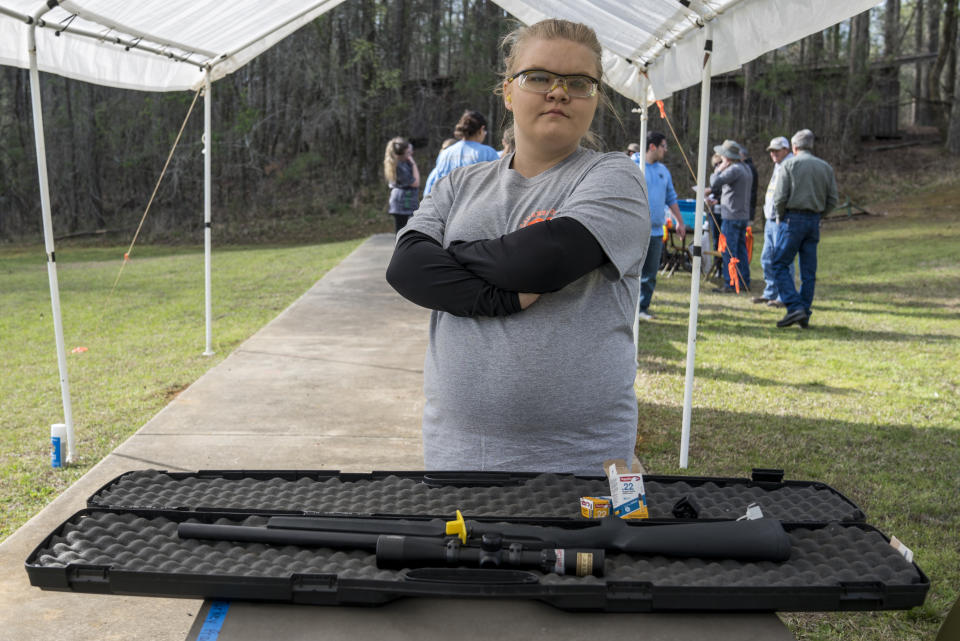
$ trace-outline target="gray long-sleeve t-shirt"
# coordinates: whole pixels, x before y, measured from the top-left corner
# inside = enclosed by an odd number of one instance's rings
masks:
[[[536,177],[526,178],[510,168],[512,153],[497,161],[460,168],[439,182],[400,235],[417,230],[447,247],[453,242],[495,238],[540,221],[558,217],[571,217],[584,226],[600,244],[609,262],[558,291],[543,294],[532,306],[513,315],[497,317],[461,317],[439,311],[432,312],[424,374],[423,438],[425,470],[456,469],[599,473],[604,459],[630,457],[636,442],[637,403],[634,388],[636,356],[632,330],[639,285],[638,277],[651,231],[644,181],[628,158],[620,153],[601,154],[581,149]]]
[[[722,219],[729,220],[749,220],[751,188],[753,179],[750,171],[742,162],[734,162],[722,171],[714,171],[710,178],[710,188],[715,196],[720,191],[720,210]]]

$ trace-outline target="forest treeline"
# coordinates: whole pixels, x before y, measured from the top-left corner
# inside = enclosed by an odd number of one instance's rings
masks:
[[[497,42],[517,23],[491,0],[352,0],[345,2],[213,86],[214,221],[240,224],[255,219],[325,213],[386,200],[381,171],[384,144],[396,134],[411,138],[424,176],[464,108],[485,112],[491,124],[489,144],[498,148],[505,112],[492,93],[502,61]],[[960,106],[957,68],[958,0],[888,0],[870,11],[752,61],[737,71],[713,79],[710,139],[735,138],[749,143],[757,157],[768,138],[810,126],[825,144],[818,151],[836,163],[854,157],[863,139],[896,138],[908,130],[938,137],[953,153],[960,153]],[[55,233],[59,236],[103,230],[135,229],[193,97],[193,93],[148,93],[113,89],[40,74]],[[42,232],[27,71],[3,66],[0,70],[0,242],[39,240]],[[143,229],[147,238],[194,241],[202,227],[202,102],[198,100]],[[622,149],[639,137],[640,120],[631,101],[612,93],[613,113],[600,113],[594,127],[608,149]],[[683,148],[694,154],[698,135],[699,87],[692,87],[666,99],[666,109]],[[679,190],[686,194],[691,180],[679,154],[670,156]],[[649,126],[670,133],[652,106]]]

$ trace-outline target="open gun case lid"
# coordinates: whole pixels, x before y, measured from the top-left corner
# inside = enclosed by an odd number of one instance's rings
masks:
[[[781,471],[756,469],[750,479],[644,475],[650,519],[629,523],[637,528],[692,521],[722,521],[740,519],[749,504],[759,504],[765,517],[781,520],[792,545],[790,559],[783,562],[667,557],[607,552],[603,577],[559,575],[536,570],[456,568],[379,569],[373,551],[179,538],[177,528],[180,522],[264,526],[271,515],[315,515],[417,519],[450,518],[460,509],[466,519],[579,528],[591,526],[579,513],[579,497],[609,494],[606,478],[551,474],[460,472],[380,472],[352,474],[329,471],[209,471],[181,473],[146,470],[126,473],[108,483],[88,499],[88,507],[64,522],[35,549],[25,563],[32,585],[46,589],[96,593],[262,600],[335,605],[372,605],[407,596],[448,596],[538,599],[567,610],[620,611],[804,611],[906,609],[923,603],[930,582],[919,567],[891,546],[887,537],[867,523],[862,510],[825,483],[783,480]]]

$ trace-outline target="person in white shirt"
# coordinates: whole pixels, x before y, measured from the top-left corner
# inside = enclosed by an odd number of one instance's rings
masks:
[[[783,307],[774,279],[773,258],[778,230],[778,223],[773,201],[783,162],[787,159],[793,157],[790,147],[790,143],[786,137],[780,136],[772,139],[767,148],[774,165],[773,171],[766,191],[763,209],[765,217],[764,234],[764,243],[761,255],[761,263],[765,285],[762,295],[752,299],[754,304],[766,304],[773,307]],[[794,265],[789,268],[791,278],[794,278]]]

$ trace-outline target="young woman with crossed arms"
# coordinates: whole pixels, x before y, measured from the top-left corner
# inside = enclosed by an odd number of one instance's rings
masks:
[[[517,150],[499,160],[458,169],[438,184],[400,235],[386,278],[407,299],[433,310],[423,379],[426,399],[423,421],[425,469],[543,471],[602,474],[601,463],[608,458],[632,459],[636,440],[637,403],[633,387],[637,360],[631,332],[638,294],[638,277],[651,230],[642,175],[623,153],[601,154],[581,147],[601,98],[601,48],[592,29],[562,20],[546,20],[506,36],[506,72],[500,88],[507,110],[512,113]]]

